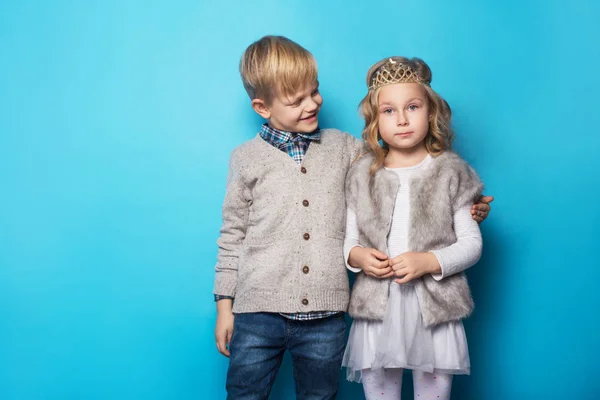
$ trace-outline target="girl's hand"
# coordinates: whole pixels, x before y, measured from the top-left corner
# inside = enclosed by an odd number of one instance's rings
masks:
[[[381,279],[389,278],[393,276],[393,272],[391,268],[388,264],[388,257],[383,253],[373,248],[363,248],[359,246],[354,246],[350,252],[348,262],[351,266],[362,269],[364,273],[370,276]]]
[[[225,299],[217,301],[217,306],[218,314],[214,333],[215,335],[216,345],[219,352],[226,357],[230,357],[229,346],[233,332],[234,322],[234,315],[232,312],[232,301],[229,299]]]
[[[418,278],[428,273],[432,274],[441,272],[441,268],[436,256],[432,253],[426,252],[406,252],[390,260],[391,266],[394,272],[395,277],[394,281],[399,284],[402,284]]]
[[[479,223],[480,223],[488,217],[489,212],[491,209],[490,203],[494,200],[494,196],[483,196],[479,199],[479,203],[473,205],[471,209],[471,214],[473,219]]]

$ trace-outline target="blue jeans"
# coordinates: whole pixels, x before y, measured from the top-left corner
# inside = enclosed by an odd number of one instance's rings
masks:
[[[307,321],[290,320],[276,313],[246,313],[235,315],[233,334],[230,345],[230,360],[226,385],[229,400],[263,400],[268,398],[286,348],[291,353],[297,399],[306,400],[316,400],[335,399],[338,387],[338,380],[346,339],[345,331],[346,325],[343,312],[327,318]]]

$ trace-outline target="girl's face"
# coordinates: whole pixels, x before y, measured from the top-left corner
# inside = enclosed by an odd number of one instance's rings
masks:
[[[429,130],[429,103],[424,89],[419,83],[400,83],[383,86],[380,90],[378,100],[378,116],[379,132],[382,138],[389,146],[391,150],[412,151],[425,146],[424,140]]]

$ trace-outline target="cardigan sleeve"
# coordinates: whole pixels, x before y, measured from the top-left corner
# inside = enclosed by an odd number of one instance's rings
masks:
[[[345,184],[345,191],[347,208],[354,210],[356,213],[357,201],[357,197],[362,194],[360,188],[360,182],[364,177],[365,172],[364,170],[365,166],[363,165],[365,161],[363,158],[358,158],[352,162],[346,175]],[[362,154],[362,147],[355,147],[354,150],[355,150],[354,154],[358,157]],[[356,138],[355,144],[359,142]]]
[[[251,201],[250,191],[245,184],[241,172],[243,170],[238,153],[234,150],[230,159],[225,198],[223,203],[222,214],[222,225],[220,231],[220,236],[217,242],[218,246],[217,263],[215,267],[215,280],[213,293],[222,296],[235,296],[237,280],[238,263],[242,245],[246,232]]]
[[[363,141],[351,135],[347,134],[347,150],[349,157],[349,165],[356,161],[360,155],[365,153],[366,149],[365,145]]]

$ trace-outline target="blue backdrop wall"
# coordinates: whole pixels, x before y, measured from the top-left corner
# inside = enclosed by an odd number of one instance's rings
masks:
[[[320,125],[360,134],[361,124],[356,105],[365,92],[364,75],[371,64],[390,54],[425,58],[434,71],[433,87],[448,100],[454,111],[458,151],[477,168],[495,200],[492,214],[482,227],[485,240],[484,259],[468,273],[478,308],[466,325],[472,355],[473,375],[456,379],[452,396],[458,399],[594,399],[600,397],[600,382],[595,375],[600,352],[598,319],[600,266],[596,258],[600,219],[598,107],[600,56],[598,49],[600,4],[590,1],[353,1],[115,1],[2,1],[0,5],[0,399],[222,399],[227,360],[216,352],[213,336],[215,309],[211,293],[229,151],[257,133],[261,121],[252,113],[236,69],[244,47],[265,34],[284,34],[311,50],[318,60],[324,104]],[[273,399],[294,398],[289,359],[277,380]],[[363,399],[360,385],[343,382],[341,399]]]

